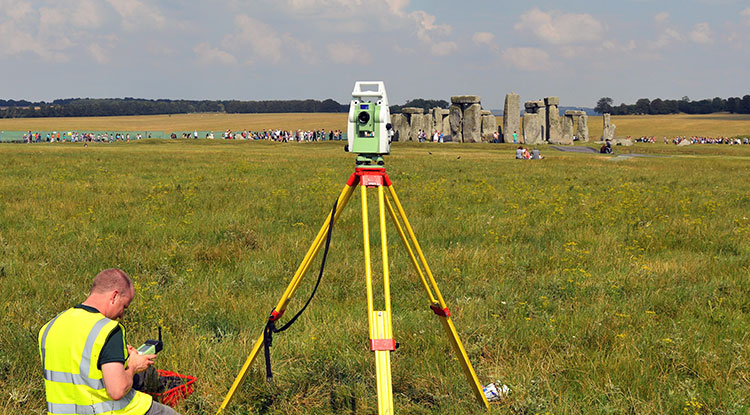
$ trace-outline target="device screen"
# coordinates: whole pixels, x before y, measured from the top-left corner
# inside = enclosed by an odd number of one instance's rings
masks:
[[[364,110],[368,110],[369,108],[369,104],[362,104],[360,107],[360,109]]]

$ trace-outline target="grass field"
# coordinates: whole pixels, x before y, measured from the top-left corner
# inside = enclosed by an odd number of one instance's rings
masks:
[[[481,383],[506,383],[513,392],[490,409],[492,414],[747,414],[750,410],[750,184],[747,179],[750,146],[676,146],[638,144],[628,150],[665,156],[629,158],[542,150],[547,159],[537,162],[513,160],[513,145],[437,145],[395,144],[387,169],[442,291]],[[39,328],[57,313],[85,299],[92,276],[106,267],[121,267],[134,278],[138,293],[124,320],[132,345],[154,336],[156,325],[163,325],[166,345],[156,367],[198,376],[197,391],[177,408],[186,415],[215,412],[334,200],[352,171],[354,157],[343,152],[339,143],[293,143],[146,140],[129,143],[0,145],[0,385],[0,414],[43,413],[44,397],[36,339]],[[323,282],[309,309],[290,330],[274,338],[275,385],[266,384],[261,358],[255,363],[228,414],[376,414],[374,359],[368,349],[360,212],[357,194],[336,226]],[[394,397],[398,414],[483,414],[475,401],[393,228],[389,229],[394,334],[401,346],[392,356]],[[314,275],[308,274],[287,314],[297,310],[312,288]],[[371,203],[371,239],[376,250],[379,236]]]
[[[212,131],[220,132],[229,129],[234,131],[272,129],[301,130],[318,129],[346,131],[346,114],[222,114],[205,113],[147,116],[56,118],[0,119],[0,131],[161,131],[165,132]],[[668,137],[697,135],[714,137],[743,135],[750,136],[750,116],[727,114],[693,115],[677,115],[645,116],[612,116],[612,122],[617,126],[616,133],[618,137],[631,136],[635,138],[642,136]],[[598,116],[591,116],[589,120],[590,136],[594,139],[602,136],[602,119]],[[498,125],[502,127],[502,117],[497,117]]]

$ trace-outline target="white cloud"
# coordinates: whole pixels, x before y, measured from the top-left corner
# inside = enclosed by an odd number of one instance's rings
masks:
[[[675,30],[670,28],[667,28],[662,31],[657,39],[648,42],[648,47],[651,49],[660,49],[665,47],[676,41],[682,41],[682,35]]]
[[[656,14],[654,17],[654,22],[659,23],[663,23],[669,20],[670,14],[667,12],[663,12]]]
[[[484,46],[495,52],[499,52],[499,48],[495,41],[495,34],[488,32],[475,32],[472,38],[473,43],[478,46]]]
[[[82,0],[77,2],[77,5],[72,13],[71,20],[76,27],[95,28],[101,27],[102,19],[98,4],[92,0]]]
[[[0,35],[3,45],[0,49],[0,55],[11,56],[19,54],[30,53],[38,56],[47,62],[66,62],[70,60],[67,50],[76,45],[66,33],[60,33],[60,26],[65,24],[66,18],[64,13],[54,8],[46,7],[35,10],[29,2],[16,2],[5,0],[0,2],[0,8],[10,18],[0,21]]]
[[[93,43],[88,46],[88,51],[91,56],[96,62],[100,64],[104,64],[109,63],[110,59],[106,51],[102,46],[97,43]]]
[[[505,61],[516,68],[523,70],[532,71],[545,70],[552,67],[551,59],[548,53],[541,49],[528,47],[522,47],[520,48],[510,48],[506,49],[502,52],[502,56]]]
[[[339,42],[328,44],[327,48],[329,56],[334,63],[343,64],[357,64],[366,65],[372,63],[372,57],[368,51],[360,45],[355,43]]]
[[[387,3],[392,13],[397,14],[395,15],[403,16],[405,12],[404,11],[409,4],[411,0],[386,0],[386,4]]]
[[[300,57],[305,63],[315,63],[319,62],[318,54],[310,41],[301,41],[297,39],[290,34],[285,32],[282,36],[283,42],[291,47],[295,52],[296,56]]]
[[[238,62],[232,54],[220,49],[211,47],[208,42],[203,42],[196,45],[193,49],[198,58],[200,63],[207,65],[218,64],[234,64]]]
[[[495,35],[491,33],[487,32],[476,32],[472,37],[472,41],[477,45],[492,45],[495,37]]]
[[[145,27],[160,29],[164,28],[166,20],[158,8],[144,3],[139,0],[106,0],[122,18],[122,25],[124,29],[132,31]]]
[[[452,31],[452,27],[447,24],[437,24],[435,16],[420,10],[409,13],[409,17],[417,26],[417,38],[428,46],[430,53],[435,56],[446,56],[455,52],[458,48],[455,42],[444,40],[437,40],[436,38],[443,38],[449,35]]]
[[[606,51],[615,51],[630,52],[636,49],[637,45],[635,41],[631,39],[626,43],[623,44],[609,40],[602,42],[602,49]]]
[[[556,11],[545,13],[537,7],[521,15],[521,21],[515,24],[514,28],[518,31],[532,33],[541,40],[551,44],[560,45],[601,41],[604,31],[603,25],[590,14],[575,14]]]
[[[276,63],[280,62],[282,58],[282,40],[273,28],[267,24],[243,14],[235,17],[235,34],[227,35],[222,41],[222,46],[226,49],[241,51],[244,47],[249,46],[253,55],[255,55],[259,58]]]
[[[742,16],[743,20],[743,24],[750,26],[750,7],[748,7],[740,12],[740,16]]]
[[[446,42],[438,42],[431,45],[431,53],[436,56],[447,56],[453,53],[458,50],[458,45],[454,42],[444,41]]]
[[[708,44],[713,42],[712,32],[708,23],[704,22],[703,23],[699,23],[694,26],[693,31],[689,35],[690,39],[696,43],[703,44]]]
[[[22,19],[28,15],[32,14],[34,10],[30,2],[26,1],[17,1],[7,0],[0,3],[0,5],[7,16],[8,16],[13,20],[18,20]]]
[[[417,25],[417,35],[419,39],[428,43],[432,42],[432,37],[436,35],[441,36],[447,35],[451,33],[452,27],[446,24],[436,24],[436,17],[420,9],[409,14],[409,16]]]

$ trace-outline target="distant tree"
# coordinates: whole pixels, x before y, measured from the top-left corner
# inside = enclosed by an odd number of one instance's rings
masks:
[[[739,111],[737,112],[744,114],[750,114],[750,95],[744,95],[739,105]]]
[[[726,107],[726,101],[719,97],[715,97],[712,101],[711,106],[711,111],[714,112],[721,112],[725,111]]]
[[[740,110],[741,99],[736,97],[727,98],[725,110],[731,113],[738,113]]]
[[[664,114],[668,113],[666,107],[664,103],[664,101],[659,98],[657,98],[652,101],[651,101],[650,105],[649,114]]]
[[[594,111],[600,114],[611,113],[613,108],[612,106],[614,102],[612,98],[608,97],[601,97],[597,102],[596,106],[594,107]]]
[[[642,98],[638,100],[637,99],[635,106],[635,113],[638,114],[649,114],[650,112],[650,100],[646,98]]]

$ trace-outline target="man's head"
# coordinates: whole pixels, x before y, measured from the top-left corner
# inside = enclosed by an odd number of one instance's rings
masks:
[[[85,303],[96,308],[106,317],[113,319],[118,319],[122,317],[125,311],[131,302],[135,294],[133,284],[129,277],[124,271],[114,268],[101,271],[94,279],[89,296]]]

